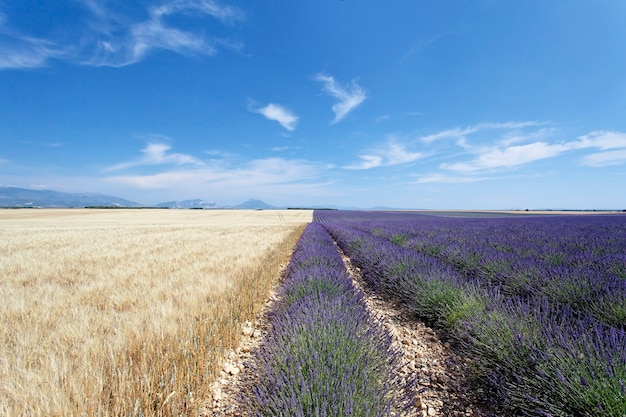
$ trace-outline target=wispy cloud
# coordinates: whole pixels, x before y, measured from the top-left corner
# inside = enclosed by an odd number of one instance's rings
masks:
[[[483,181],[493,179],[489,177],[479,176],[454,176],[438,173],[433,174],[425,175],[418,178],[415,182],[417,184],[428,184],[435,183],[444,184],[467,183]]]
[[[507,131],[546,125],[548,122],[530,121],[524,122],[514,122],[492,123],[482,123],[462,128],[455,128],[444,130],[434,134],[423,136],[420,139],[424,142],[429,143],[445,139],[452,139],[456,141],[463,141],[469,135],[479,132],[489,130],[503,130]]]
[[[572,149],[571,144],[550,144],[542,142],[538,142],[522,145],[510,146],[503,149],[498,148],[490,150],[480,155],[472,161],[449,164],[445,163],[441,165],[442,168],[457,171],[463,171],[465,172],[507,167],[508,168],[539,160],[553,157]]]
[[[609,131],[595,131],[579,138],[581,146],[588,147],[597,148],[603,151],[585,156],[582,161],[583,165],[594,167],[602,167],[622,164],[626,164],[626,133]]]
[[[441,164],[441,168],[450,170],[468,172],[488,170],[503,168],[512,168],[544,159],[557,157],[568,152],[579,150],[591,150],[596,148],[606,152],[595,153],[583,157],[581,164],[595,167],[620,164],[626,162],[623,151],[626,150],[626,134],[621,132],[601,131],[594,131],[587,135],[581,136],[575,140],[555,142],[550,143],[544,140],[537,141],[537,138],[545,139],[554,132],[548,129],[540,129],[532,132],[504,135],[501,140],[490,146],[481,146],[479,153],[474,159],[464,162]]]
[[[626,133],[611,131],[594,131],[586,135],[579,137],[580,147],[587,147],[598,148],[604,150],[626,148]]]
[[[620,150],[610,151],[591,154],[584,157],[582,163],[587,166],[594,167],[603,167],[624,164],[626,164],[626,149],[622,149]]]
[[[45,66],[50,59],[64,59],[73,56],[72,46],[61,46],[51,40],[25,35],[14,29],[10,28],[6,16],[0,15],[0,69],[18,69],[35,68]]]
[[[294,115],[291,111],[284,107],[274,103],[270,103],[263,107],[254,109],[253,107],[251,111],[258,113],[270,120],[276,121],[287,130],[291,131],[295,130],[296,122],[297,124],[298,117]]]
[[[109,172],[122,170],[137,167],[159,165],[192,165],[201,166],[205,164],[199,159],[189,155],[177,153],[171,153],[168,151],[172,148],[170,145],[162,143],[150,143],[141,150],[142,156],[131,161],[123,162],[114,165],[105,169],[105,172]]]
[[[212,150],[207,150],[202,152],[212,158],[225,158],[223,159],[230,158],[234,158],[238,157],[238,155],[234,153],[231,152],[214,149]]]
[[[11,28],[9,18],[0,14],[0,68],[33,68],[46,65],[50,60],[57,59],[85,65],[118,67],[136,63],[144,59],[153,51],[161,49],[184,55],[214,55],[220,47],[237,49],[241,47],[241,43],[226,39],[216,39],[208,37],[200,31],[191,30],[181,24],[175,25],[169,17],[181,17],[199,19],[209,17],[219,20],[222,24],[229,25],[245,17],[239,8],[226,5],[214,0],[169,0],[158,5],[139,10],[137,4],[123,8],[113,8],[114,3],[103,0],[80,0],[83,10],[88,12],[87,17],[68,28],[60,28],[48,37],[34,37]],[[61,7],[74,7],[76,4],[68,3]],[[72,14],[79,16],[85,15],[72,10]],[[67,39],[73,39],[73,43],[68,43]]]
[[[333,105],[332,109],[335,114],[335,118],[330,124],[334,124],[344,119],[347,115],[350,112],[362,103],[366,98],[366,92],[353,80],[349,85],[345,87],[336,82],[333,76],[322,74],[318,74],[315,79],[323,84],[323,88],[325,92],[339,100],[339,102]]]
[[[200,34],[169,25],[164,21],[168,16],[183,15],[201,18],[207,16],[215,18],[226,24],[243,18],[243,14],[239,9],[229,6],[222,5],[212,0],[171,0],[161,5],[148,9],[149,18],[143,21],[135,22],[127,26],[116,24],[111,28],[106,29],[98,42],[95,55],[85,62],[92,65],[113,66],[122,66],[131,64],[141,61],[153,50],[159,49],[168,50],[183,55],[214,55],[217,51],[216,45],[233,46],[234,42],[211,40]],[[89,7],[102,17],[101,8]]]
[[[504,171],[518,169],[538,161],[557,158],[574,152],[580,157],[579,164],[591,167],[603,167],[621,164],[626,164],[626,133],[610,131],[595,131],[571,140],[556,139],[563,134],[545,122],[524,122],[485,123],[467,127],[450,129],[418,138],[426,145],[433,148],[432,152],[438,158],[454,159],[454,161],[440,163],[438,167],[443,171],[421,176],[416,183],[452,183],[480,181],[492,178]],[[443,140],[451,140],[460,148],[460,152],[449,154],[441,153],[441,147],[436,144]],[[485,135],[486,131],[498,131],[490,134]],[[451,171],[457,175],[448,175]]]
[[[362,170],[385,166],[389,166],[405,164],[413,162],[423,157],[423,153],[408,151],[404,145],[399,143],[394,140],[389,140],[383,148],[375,150],[372,153],[359,155],[360,162],[346,166],[343,168],[355,170]]]
[[[209,151],[211,158],[204,160],[185,154],[171,152],[171,146],[163,143],[152,143],[141,149],[141,156],[131,161],[118,163],[105,171],[107,182],[148,190],[170,189],[178,187],[187,188],[192,186],[197,189],[201,187],[224,190],[240,187],[251,190],[257,187],[279,186],[293,184],[313,184],[327,167],[323,164],[305,160],[273,157],[267,158],[233,158],[231,154],[218,151]],[[160,165],[157,169],[147,171],[138,169],[128,173],[117,173],[127,169],[144,167],[150,165]]]
[[[154,174],[119,175],[108,177],[108,181],[130,185],[144,189],[160,189],[193,184],[198,187],[205,186],[234,187],[243,187],[252,188],[256,186],[278,185],[311,181],[317,177],[319,168],[315,163],[299,160],[290,160],[279,158],[267,158],[263,159],[254,159],[237,166],[205,166],[196,168],[176,169],[168,169]]]

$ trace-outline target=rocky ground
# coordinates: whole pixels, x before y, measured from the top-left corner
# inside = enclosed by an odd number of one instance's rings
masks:
[[[344,257],[348,269],[357,287],[363,291],[367,305],[374,316],[378,318],[393,337],[395,346],[403,352],[404,366],[401,371],[403,379],[416,381],[409,395],[413,398],[413,407],[406,417],[437,416],[483,416],[491,414],[478,406],[471,391],[467,388],[465,372],[466,364],[463,359],[452,352],[449,343],[443,342],[436,332],[421,322],[414,320],[399,303],[381,297],[369,291],[362,281],[359,270],[351,265],[349,259]],[[219,378],[212,388],[212,397],[206,405],[204,416],[246,416],[247,414],[240,404],[241,393],[251,389],[254,379],[247,367],[254,359],[253,352],[260,343],[270,326],[264,314],[260,314],[255,320],[244,324],[242,342],[238,348],[228,354]],[[266,304],[265,312],[277,299],[273,293]]]

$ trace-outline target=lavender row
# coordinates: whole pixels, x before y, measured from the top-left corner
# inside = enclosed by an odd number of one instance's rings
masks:
[[[399,214],[371,213],[371,221],[363,222],[363,217],[343,213],[341,215],[351,217],[353,226],[424,254],[436,257],[449,264],[466,277],[477,278],[499,288],[502,293],[522,297],[547,297],[553,303],[568,304],[576,311],[585,315],[589,314],[609,325],[626,327],[626,215],[584,216],[552,216],[465,219]]]
[[[401,299],[417,316],[443,326],[458,343],[458,349],[473,360],[475,374],[494,399],[510,413],[517,415],[569,416],[588,415],[621,416],[626,408],[626,334],[622,328],[607,325],[562,303],[556,303],[544,296],[502,294],[497,286],[490,285],[482,276],[465,274],[440,258],[425,255],[395,244],[375,231],[386,226],[384,222],[366,224],[366,213],[348,214],[357,217],[351,221],[339,218],[349,213],[338,213],[337,221],[332,221],[332,213],[324,213],[326,220],[323,224],[355,264],[361,267],[366,281],[377,290]],[[399,227],[390,220],[391,227]]]
[[[253,414],[262,416],[389,416],[397,405],[408,406],[410,400],[396,397],[403,388],[399,379],[400,355],[391,347],[391,339],[379,322],[369,315],[361,294],[353,285],[338,251],[328,233],[319,224],[311,223],[305,230],[296,247],[290,263],[287,268],[285,280],[277,295],[279,300],[269,314],[271,328],[257,354],[255,370],[258,380],[253,395],[243,400],[249,404]]]

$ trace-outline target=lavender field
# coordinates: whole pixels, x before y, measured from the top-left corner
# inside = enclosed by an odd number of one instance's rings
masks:
[[[485,398],[510,415],[549,416],[625,416],[626,410],[626,215],[568,216],[517,216],[493,218],[448,218],[400,212],[315,211],[314,221],[321,224],[361,271],[366,282],[379,293],[402,301],[416,319],[423,320],[440,329],[449,337],[457,351],[472,362],[472,384],[485,391]]]
[[[242,400],[249,408],[248,414],[260,416],[391,416],[408,407],[410,399],[397,394],[402,391],[403,383],[397,375],[400,366],[399,355],[391,346],[391,338],[368,312],[361,293],[354,287],[337,248],[326,230],[317,223],[310,223],[296,246],[284,282],[278,293],[280,301],[268,312],[272,326],[259,351],[254,373],[257,377],[252,393]]]

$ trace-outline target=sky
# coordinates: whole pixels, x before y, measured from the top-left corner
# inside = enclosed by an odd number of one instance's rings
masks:
[[[273,205],[452,209],[626,209],[626,2],[622,0],[245,0],[0,0],[0,185],[71,192],[91,192],[114,195],[144,204],[199,198],[222,205],[237,204],[254,197]]]

